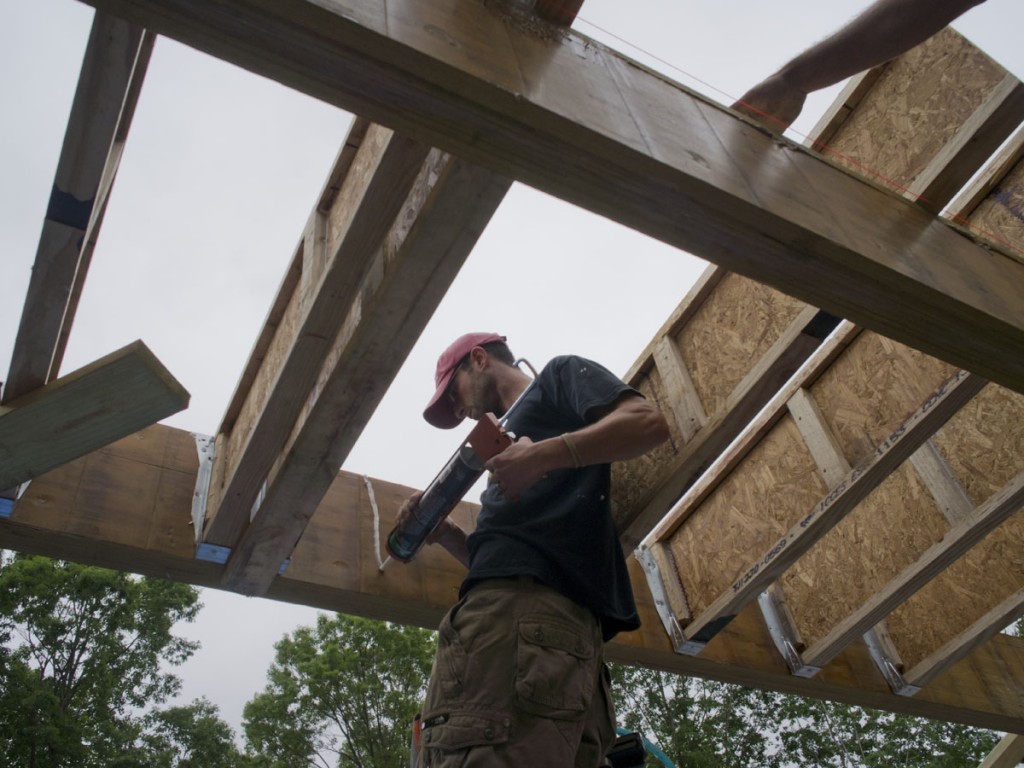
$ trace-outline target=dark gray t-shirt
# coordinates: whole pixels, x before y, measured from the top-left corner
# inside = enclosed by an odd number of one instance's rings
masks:
[[[610,511],[610,468],[608,464],[552,471],[514,502],[505,499],[497,485],[490,483],[481,497],[482,506],[475,531],[468,538],[471,566],[461,589],[462,594],[482,579],[530,576],[593,611],[600,620],[606,641],[618,632],[636,629],[640,626],[626,565]],[[506,429],[518,436],[538,441],[577,430],[591,422],[594,409],[614,403],[625,392],[637,392],[599,364],[573,355],[554,358],[543,370],[510,419]]]

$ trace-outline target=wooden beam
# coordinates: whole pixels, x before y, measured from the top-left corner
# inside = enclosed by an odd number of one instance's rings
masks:
[[[571,30],[543,37],[505,5],[471,0],[393,0],[384,4],[367,0],[338,0],[329,4],[308,0],[91,0],[94,5],[393,128],[608,217],[1017,390],[1024,391],[1024,307],[1019,296],[1024,264],[977,245],[919,208],[846,173]]]
[[[2,402],[9,403],[57,377],[68,336],[138,98],[156,36],[110,15],[97,11],[89,37],[29,285]]]
[[[917,663],[904,674],[904,679],[909,684],[922,689],[939,675],[967,656],[974,650],[1019,619],[1024,613],[1024,589],[1009,596],[984,614],[964,631],[956,635],[930,655]]]
[[[748,603],[791,566],[873,490],[961,407],[985,385],[984,380],[960,370],[927,400],[897,431],[881,444],[870,458],[859,465],[764,554],[751,562],[750,566],[729,588],[710,603],[683,631],[686,652],[697,653]],[[803,658],[809,663],[808,653]]]
[[[980,765],[980,768],[1016,768],[1024,758],[1024,735],[1010,733],[1006,735]]]
[[[757,443],[782,417],[790,400],[798,390],[812,383],[846,348],[860,334],[860,329],[848,322],[843,322],[831,337],[811,355],[797,374],[786,383],[745,427],[739,436],[729,445],[728,450],[720,454],[670,510],[648,531],[644,543],[648,545],[657,541],[667,539],[684,523],[688,515],[700,505],[726,476],[737,466]]]
[[[187,407],[189,395],[141,341],[137,341],[0,408],[0,489],[12,487],[142,429]]]
[[[809,647],[803,654],[804,663],[821,668],[837,655],[839,651],[884,618],[896,606],[933,578],[1006,519],[1024,506],[1024,472],[1001,491],[988,499],[963,521],[944,535],[941,541],[931,547],[914,563],[875,594],[873,598],[836,625],[821,639]]]
[[[295,545],[307,523],[388,386],[511,185],[510,181],[437,150],[431,150],[420,166],[399,211],[391,214],[391,227],[379,247],[370,250],[366,272],[346,287],[345,320],[327,340],[330,353],[324,360],[300,416],[275,458],[266,481],[266,494],[232,554],[225,576],[229,587],[251,594],[264,593]],[[326,294],[328,300],[340,303],[339,290]],[[374,216],[388,208],[377,206]],[[386,175],[376,184],[389,181]]]
[[[1024,85],[1014,75],[1007,73],[980,105],[908,188],[907,195],[934,213],[940,213],[977,171],[1024,120]]]
[[[299,250],[271,310],[271,316],[259,339],[218,438],[203,542],[233,548],[249,522],[251,510],[272,467],[316,385],[322,367],[333,352],[333,346],[359,298],[361,283],[376,264],[385,235],[403,206],[430,148],[382,127],[356,121],[339,154],[335,171],[330,174],[328,189],[337,188],[329,206],[314,211]]]
[[[679,305],[629,371],[625,380],[656,402],[662,410],[671,415],[672,440],[664,446],[640,458],[613,466],[613,505],[616,525],[626,546],[634,549],[666,512],[730,444],[779,389],[794,374],[834,328],[837,319],[764,286],[717,268],[710,268]],[[700,370],[699,387],[689,372],[689,364]],[[758,343],[749,343],[747,334],[755,334]]]
[[[195,559],[190,515],[199,463],[195,439],[189,432],[156,425],[36,479],[16,505],[10,519],[0,521],[0,546],[210,587],[221,586],[225,566]],[[618,636],[607,651],[613,660],[730,682],[1007,731],[1024,731],[1024,704],[1018,692],[1024,687],[1024,643],[1021,638],[997,636],[942,674],[914,698],[893,696],[863,646],[851,646],[813,680],[790,676],[755,610],[742,612],[698,658],[675,654],[660,624],[636,564],[630,564],[644,626],[639,631]],[[464,570],[439,547],[427,547],[410,566],[396,566],[380,575],[373,552],[382,544],[374,538],[373,515],[363,477],[339,472],[305,532],[284,574],[272,582],[267,598],[433,628],[454,601]],[[372,479],[383,530],[390,523],[400,503],[413,489]],[[461,504],[455,515],[461,524],[472,525],[476,505]]]

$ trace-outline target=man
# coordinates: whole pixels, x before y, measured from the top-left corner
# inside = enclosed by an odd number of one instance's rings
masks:
[[[455,428],[466,416],[477,420],[489,411],[500,416],[530,387],[505,427],[517,437],[513,444],[485,464],[490,473],[475,531],[469,534],[447,519],[431,537],[469,568],[458,602],[440,624],[437,653],[422,714],[422,761],[427,767],[597,768],[614,741],[614,717],[602,644],[618,632],[640,626],[625,563],[610,513],[610,462],[638,456],[669,438],[668,426],[656,407],[600,365],[572,355],[553,359],[534,381],[517,368],[503,336],[475,332],[460,337],[439,358],[435,378],[436,390],[423,414],[428,422],[440,428]],[[409,515],[419,493],[405,503],[398,518]]]
[[[929,38],[971,8],[984,0],[877,0],[864,12],[828,38],[791,60],[775,73],[751,89],[732,106],[777,132],[782,132],[799,116],[808,94],[839,82],[848,77],[894,58]]]

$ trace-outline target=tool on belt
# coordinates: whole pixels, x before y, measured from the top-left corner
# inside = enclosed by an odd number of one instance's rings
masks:
[[[393,558],[407,563],[413,559],[428,537],[456,506],[483,473],[485,463],[513,443],[514,436],[504,430],[504,426],[536,382],[536,373],[527,361],[519,359],[516,363],[525,363],[534,374],[534,380],[528,385],[500,419],[489,413],[480,418],[466,439],[427,488],[405,521],[393,529],[386,539],[387,558],[380,567],[381,572]]]

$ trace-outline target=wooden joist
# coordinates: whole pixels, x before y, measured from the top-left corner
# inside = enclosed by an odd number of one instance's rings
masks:
[[[16,505],[11,519],[0,521],[0,546],[212,587],[222,586],[225,566],[195,559],[190,515],[199,462],[194,436],[159,424],[36,479]],[[863,647],[850,647],[814,679],[793,678],[777,654],[757,612],[743,611],[698,658],[674,653],[642,584],[642,575],[632,567],[644,628],[618,637],[608,649],[614,661],[646,665],[687,674],[1015,732],[1024,731],[1024,705],[1018,693],[1024,683],[1024,640],[999,635],[941,674],[916,697],[894,697]],[[267,598],[433,628],[454,600],[464,569],[438,547],[426,547],[413,563],[379,573],[375,559],[374,518],[364,477],[339,472],[298,544],[284,573],[271,583]],[[373,479],[372,483],[383,531],[390,525],[398,507],[412,489]],[[456,513],[459,522],[471,526],[476,506],[462,503]]]
[[[1024,264],[978,245],[919,208],[821,161],[571,30],[543,36],[500,3],[428,1],[396,4],[346,0],[326,5],[308,0],[222,0],[218,1],[94,0],[93,4],[506,175],[511,176],[740,273],[1020,391],[1024,391],[1024,311],[1017,287],[1024,282]],[[423,32],[442,27],[444,36]]]
[[[710,586],[709,572],[716,567],[705,556],[701,575],[691,571],[686,575],[700,579],[702,587],[683,581],[683,592],[699,598],[697,615],[681,629],[680,652],[698,653],[724,625],[802,556],[873,491],[986,383],[961,370],[929,396],[911,417],[904,422],[863,461],[838,482],[822,487],[823,497],[804,514],[797,514],[788,530],[780,538],[767,537],[762,546],[754,545],[753,551],[761,550],[758,557],[731,561],[733,575],[717,595],[707,591]],[[741,468],[731,490],[720,491],[710,484],[725,481],[725,476],[710,471],[702,480],[703,485],[686,496],[651,535],[651,542],[664,538],[660,531],[671,530],[691,518],[714,491],[729,500],[734,492],[755,500],[759,483]],[[783,440],[792,444],[791,454],[805,453],[817,466],[841,470],[848,465],[832,438],[825,439],[827,430],[818,422],[796,429],[806,446],[801,452],[792,430],[778,423],[766,440]],[[704,546],[714,546],[702,536],[694,540],[686,530],[680,544],[673,546],[676,560],[700,558],[697,541],[705,541]],[[745,461],[751,462],[760,427],[755,422],[737,443],[750,453]],[[785,421],[796,426],[798,421],[815,422],[821,419],[808,404],[803,404]],[[728,543],[727,553],[751,552],[752,547],[734,536]],[[725,501],[726,507],[711,506],[709,514],[720,519],[733,502]],[[801,404],[809,397],[798,389],[794,397]],[[871,622],[852,633],[858,636],[875,622]],[[845,647],[851,638],[847,632],[840,647]],[[743,512],[751,516],[760,504]],[[771,514],[777,517],[782,510],[773,507]],[[745,563],[737,572],[736,563]]]
[[[1024,758],[1024,735],[1010,733],[1006,735],[982,763],[980,768],[1016,768]]]
[[[643,457],[613,466],[613,515],[625,547],[632,550],[677,499],[724,450],[838,324],[839,319],[738,275],[712,265],[706,270],[625,376],[625,380],[657,404],[669,417],[672,440]]]
[[[155,36],[118,18],[97,11],[90,34],[28,288],[2,402],[9,403],[54,379],[58,374],[68,336],[148,64]]]
[[[207,509],[213,511],[203,542],[233,549],[225,575],[229,587],[250,594],[263,594],[288,557],[347,454],[512,182],[377,126],[357,121],[320,206],[313,216],[297,258],[303,259],[286,280],[217,442],[213,489]]]
[[[0,408],[0,489],[10,488],[144,428],[187,407],[189,395],[142,342],[135,342]]]
[[[206,543],[233,548],[245,529],[258,494],[304,407],[360,292],[360,286],[378,258],[385,234],[403,205],[429,148],[382,127],[357,120],[342,147],[328,181],[329,205],[318,205],[311,217],[229,409],[229,413],[217,436],[216,455],[203,539]]]
[[[900,192],[929,211],[938,214],[1024,119],[1024,86],[1021,81],[949,27],[898,58],[853,78],[812,132],[808,143],[827,157]]]
[[[975,179],[952,204],[954,221],[968,228],[983,239],[1005,249],[1017,259],[1024,261],[1024,253],[1007,247],[1007,243],[1018,243],[1024,240],[1024,221],[1020,214],[1024,193],[1024,125],[1011,138],[989,165]]]
[[[958,525],[951,529],[942,539],[927,550],[910,566],[876,593],[874,597],[848,616],[802,654],[804,663],[811,666],[823,667],[843,648],[866,631],[955,561],[1010,516],[1024,507],[1024,473],[1000,492],[989,499]],[[1011,614],[1009,619],[994,627],[996,631],[1008,625],[1013,619],[1012,613],[1021,605],[1019,594],[1011,596],[1009,605],[998,613],[1002,617]],[[991,623],[985,628],[994,628]]]

